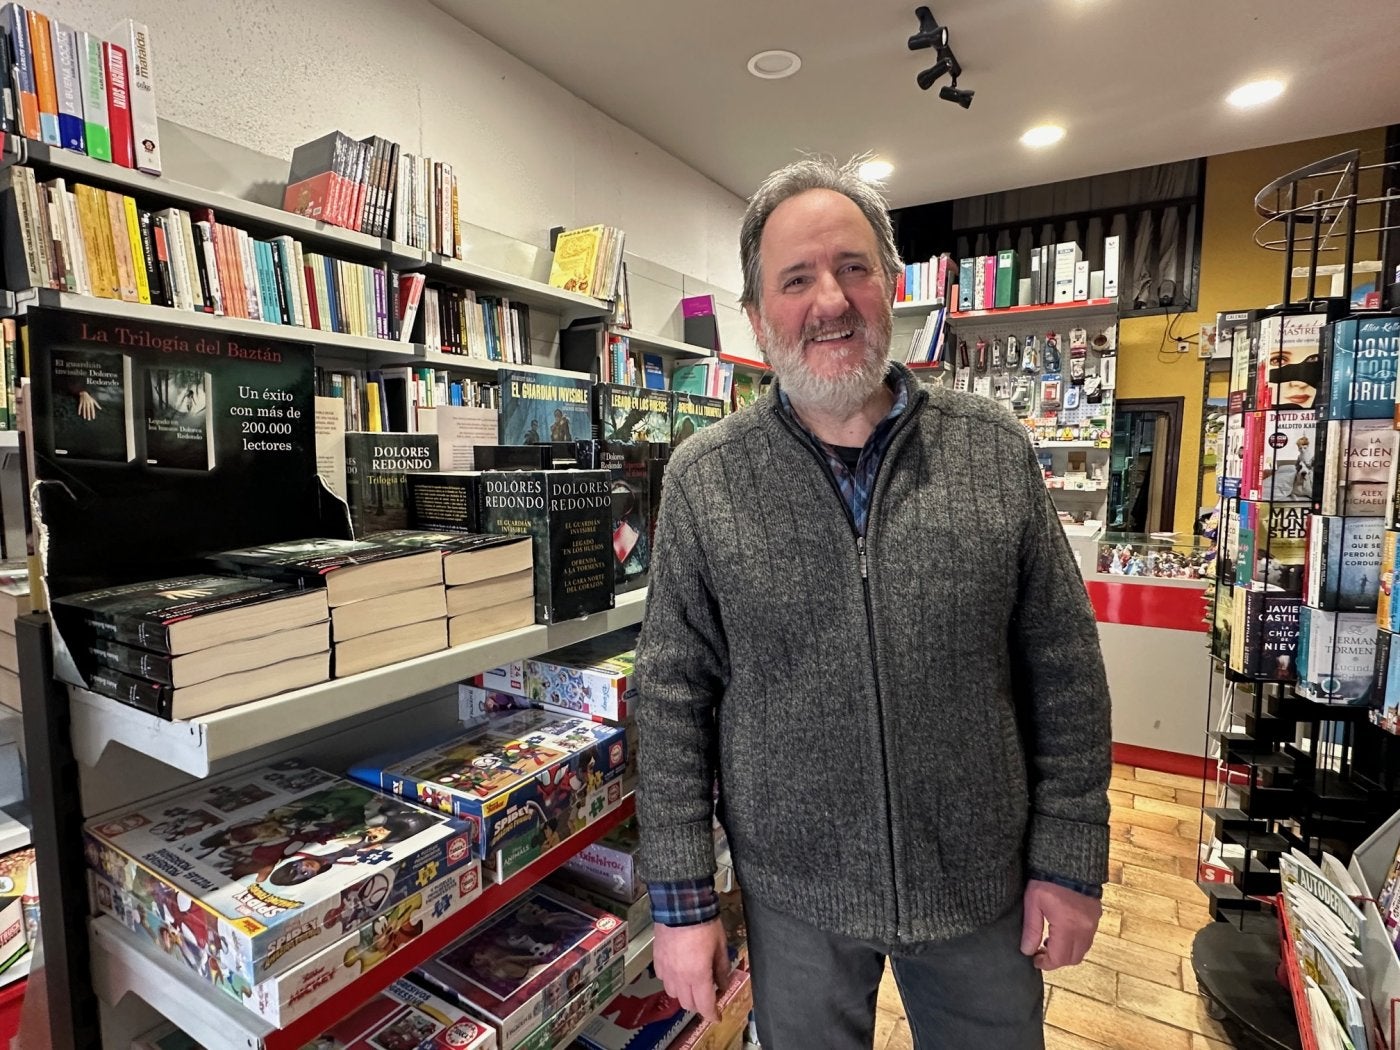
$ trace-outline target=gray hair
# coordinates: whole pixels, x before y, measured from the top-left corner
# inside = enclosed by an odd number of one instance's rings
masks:
[[[844,195],[859,208],[871,226],[877,243],[878,261],[886,280],[892,287],[902,267],[896,247],[886,201],[877,185],[861,177],[858,169],[867,156],[857,156],[843,164],[831,157],[809,156],[791,163],[767,176],[749,201],[741,224],[740,253],[743,282],[740,306],[758,306],[761,289],[761,262],[759,249],[763,231],[772,212],[784,201],[808,190],[827,189]]]

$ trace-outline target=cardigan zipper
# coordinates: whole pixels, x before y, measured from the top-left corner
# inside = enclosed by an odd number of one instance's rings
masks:
[[[870,590],[866,537],[858,531],[854,518],[826,459],[805,429],[795,425],[779,405],[774,407],[777,414],[816,460],[845,513],[848,524],[855,539],[863,594],[877,720],[887,819],[887,841],[895,935],[897,939],[902,929],[894,827],[895,817],[890,781],[889,758],[880,680],[872,596]],[[927,396],[922,390],[912,393],[910,403],[895,424],[888,445],[877,469],[866,519],[866,533],[869,533],[880,479],[898,436]]]

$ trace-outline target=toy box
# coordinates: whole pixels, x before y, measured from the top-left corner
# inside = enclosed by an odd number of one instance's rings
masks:
[[[512,661],[487,670],[473,677],[472,683],[482,688],[520,695],[525,693],[524,679],[525,673],[525,661]]]
[[[616,959],[625,956],[627,930],[617,918],[548,890],[535,889],[488,919],[417,972],[497,1030],[500,1050],[512,1050],[556,1014]]]
[[[0,973],[7,971],[31,949],[37,949],[39,936],[37,884],[35,869],[35,852],[31,846],[0,855]]]
[[[353,767],[349,773],[357,779],[471,822],[477,828],[476,849],[488,877],[502,882],[554,846],[617,807],[625,794],[621,778],[627,765],[626,733],[619,728],[532,709],[495,715],[461,737],[414,754],[382,756]]]
[[[719,997],[720,1021],[714,1024],[697,1017],[672,1045],[673,1050],[725,1050],[745,1029],[754,1002],[749,973],[741,969],[732,971],[730,982]]]
[[[567,895],[612,914],[627,924],[629,941],[636,941],[653,925],[649,892],[645,892],[633,902],[621,901],[574,880],[573,873],[562,869],[547,880],[547,884]]]
[[[683,1009],[675,999],[667,994],[650,964],[644,971],[604,1007],[585,1029],[578,1042],[586,1050],[664,1050],[674,1042],[695,1016],[694,1012]]]
[[[458,1007],[405,980],[399,980],[332,1027],[321,1037],[310,1044],[305,1050],[484,1050],[495,1045],[495,1032],[474,1020]]]
[[[580,851],[565,864],[562,870],[571,879],[620,901],[634,902],[646,893],[648,889],[637,873],[636,857],[639,847],[639,834],[635,822],[614,829],[593,844]]]
[[[574,1032],[600,1007],[619,992],[625,980],[626,959],[620,955],[581,990],[572,996],[560,1010],[514,1047],[514,1050],[550,1050],[567,1045],[573,1047],[573,1042],[563,1042]]]
[[[392,907],[430,880],[472,865],[472,828],[467,824],[292,760],[227,775],[88,822],[84,830],[88,865],[114,886],[143,902],[142,930],[161,946],[184,946],[207,958],[187,960],[198,973],[214,967],[235,987],[249,988],[326,948]]]
[[[525,695],[543,707],[569,714],[620,724],[634,717],[636,701],[635,660],[636,629],[626,628],[525,661]]]
[[[465,727],[474,728],[483,723],[488,717],[500,713],[537,707],[557,713],[567,713],[543,704],[535,704],[527,696],[502,690],[469,684],[462,684],[458,686],[459,700],[459,718]],[[623,726],[626,733],[627,749],[627,763],[623,775],[625,780],[636,776],[638,730],[635,719],[630,719]],[[593,721],[608,721],[600,718],[578,714]],[[478,675],[476,681],[485,677]]]
[[[460,911],[479,896],[481,889],[480,866],[474,857],[469,864],[423,885],[396,895],[394,904],[370,921],[338,939],[323,950],[282,972],[250,985],[222,963],[217,939],[201,941],[199,929],[184,927],[180,939],[172,939],[159,933],[172,923],[167,911],[175,902],[151,899],[116,887],[94,872],[92,876],[94,901],[101,910],[112,915],[129,928],[150,938],[163,953],[174,957],[216,987],[274,1025],[282,1027],[299,1018],[413,940]]]

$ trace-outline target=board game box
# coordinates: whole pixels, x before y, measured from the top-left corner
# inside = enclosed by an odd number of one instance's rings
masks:
[[[525,694],[533,701],[551,709],[578,716],[620,723],[633,717],[636,702],[635,663],[636,629],[626,628],[524,661]]]
[[[627,933],[625,925],[613,916],[547,890],[535,889],[483,922],[417,972],[497,1030],[500,1050],[512,1050],[558,1013],[615,961],[626,956]]]
[[[574,1042],[565,1042],[594,1012],[616,994],[625,982],[626,958],[620,954],[598,975],[570,998],[559,1011],[514,1046],[513,1050],[553,1050],[565,1046],[574,1047]]]
[[[290,759],[217,778],[87,822],[84,843],[90,868],[147,906],[140,930],[162,946],[191,942],[208,958],[191,962],[198,971],[213,966],[233,985],[250,988],[268,976],[284,972],[392,908],[426,882],[472,864],[472,827],[462,822]]]
[[[495,1045],[495,1033],[469,1016],[460,1008],[406,980],[398,980],[310,1043],[305,1050],[484,1050]]]
[[[474,824],[476,852],[488,877],[502,882],[548,850],[620,805],[624,795],[622,777],[627,765],[628,747],[626,733],[620,728],[534,709],[502,713],[485,719],[456,739],[414,753],[377,756],[350,769],[353,778]]]
[[[596,842],[582,850],[567,862],[561,870],[574,880],[618,900],[632,902],[646,894],[647,887],[640,877],[636,864],[639,847],[639,832],[635,822],[630,821],[611,831]]]
[[[649,965],[641,974],[609,1002],[584,1031],[578,1043],[587,1050],[665,1050],[685,1029],[696,1014],[681,1007],[675,999],[667,994],[653,967]]]
[[[251,983],[225,967],[217,935],[185,924],[179,939],[166,936],[161,931],[180,921],[176,901],[155,899],[118,888],[96,873],[92,875],[94,902],[100,910],[115,917],[128,928],[149,938],[163,953],[177,959],[220,990],[277,1027],[290,1024],[421,935],[462,910],[481,894],[480,864],[474,857],[470,863],[421,886],[406,886],[388,909],[358,928],[337,939],[321,951],[279,973]],[[431,873],[431,867],[422,870],[425,880]]]

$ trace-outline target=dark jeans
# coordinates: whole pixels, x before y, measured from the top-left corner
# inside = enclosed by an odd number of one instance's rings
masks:
[[[934,943],[889,957],[917,1050],[1043,1050],[1042,1018],[1043,976],[1019,950],[1022,911],[1019,904],[992,925],[951,941]],[[745,907],[757,1023],[763,1050],[868,1050],[872,1046],[877,994],[887,955],[880,949],[864,942],[822,932],[746,898]]]

